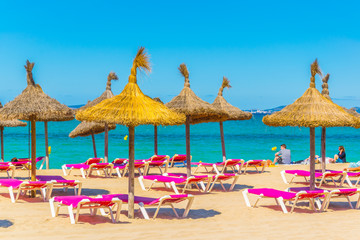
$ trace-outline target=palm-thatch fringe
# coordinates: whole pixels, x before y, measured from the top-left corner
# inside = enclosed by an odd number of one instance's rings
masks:
[[[229,80],[225,77],[223,77],[223,82],[220,88],[217,96],[212,104],[213,107],[220,111],[224,111],[229,116],[227,120],[248,120],[252,118],[252,114],[248,112],[245,112],[227,102],[223,96],[223,92],[224,88],[231,88]]]
[[[180,73],[184,76],[185,80],[184,87],[178,96],[174,97],[171,101],[166,104],[167,107],[176,111],[177,112],[182,113],[190,117],[190,123],[194,124],[206,122],[212,122],[225,121],[228,117],[226,113],[222,111],[219,111],[210,104],[204,101],[195,94],[190,88],[189,77],[189,73],[185,64],[181,64],[179,68]]]
[[[84,137],[94,134],[98,134],[104,132],[105,130],[105,124],[103,123],[99,123],[82,121],[73,131],[70,132],[69,136],[70,138],[74,138],[79,136]],[[109,130],[114,130],[116,127],[116,125],[114,124],[109,124],[108,126]]]

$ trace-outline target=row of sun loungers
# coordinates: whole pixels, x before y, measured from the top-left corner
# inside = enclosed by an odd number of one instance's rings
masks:
[[[317,189],[312,191],[301,188],[291,188],[287,191],[283,191],[270,188],[259,188],[255,189],[246,189],[242,192],[245,202],[248,207],[256,207],[260,199],[267,198],[274,199],[281,208],[284,213],[289,213],[285,205],[286,202],[292,202],[290,213],[292,213],[296,205],[300,201],[309,201],[310,207],[315,211],[317,211],[314,203],[317,203],[318,209],[321,211],[326,211],[328,207],[331,200],[335,198],[346,198],[351,208],[353,208],[349,197],[357,194],[358,198],[356,208],[359,208],[360,204],[360,189],[352,188],[354,189],[338,189],[330,191],[325,190],[321,189]],[[253,205],[251,205],[248,196],[249,194],[256,195],[257,199]],[[320,199],[322,199],[324,203],[320,204]]]
[[[338,181],[339,183],[339,187],[342,187],[345,181],[350,187],[352,187],[357,186],[359,182],[360,178],[360,172],[353,172],[339,171],[327,170],[323,173],[320,171],[316,171],[315,174],[315,178],[321,181],[316,186],[320,188],[326,181],[330,179],[334,184],[336,186],[337,186],[336,182]],[[284,183],[288,184],[292,183],[295,178],[304,178],[306,183],[308,181],[307,179],[310,175],[310,171],[300,170],[283,170],[282,172],[281,170],[281,175],[284,182]],[[285,174],[292,175],[292,177],[289,182],[287,180]],[[350,178],[355,178],[357,182],[353,185]],[[336,180],[334,179],[339,178]]]
[[[59,211],[62,206],[67,206],[71,224],[74,224],[78,222],[80,209],[89,209],[92,215],[95,215],[99,208],[102,215],[111,217],[113,223],[118,222],[122,205],[128,203],[128,194],[112,194],[110,195],[100,195],[96,197],[80,196],[73,196],[55,197],[49,200],[52,218],[58,216]],[[187,194],[180,195],[169,195],[159,198],[151,198],[135,196],[134,203],[137,204],[144,218],[149,220],[149,216],[146,210],[147,207],[157,207],[152,219],[156,218],[161,207],[166,206],[170,206],[177,217],[179,216],[174,206],[174,204],[187,200],[188,202],[183,214],[182,217],[187,217],[188,214],[194,199],[193,195]],[[108,209],[108,214],[104,211]],[[74,215],[74,210],[76,211],[75,216]]]
[[[216,172],[217,174],[221,174],[225,172],[227,168],[228,168],[232,169],[233,173],[241,173],[246,174],[248,168],[255,168],[255,169],[258,173],[263,172],[266,166],[266,160],[250,160],[246,162],[242,159],[228,159],[228,160],[221,162],[215,163],[197,162],[193,162],[190,164],[198,166],[197,167],[194,171],[194,175],[200,168],[204,168],[207,172]],[[244,168],[243,172],[242,173],[242,168]]]

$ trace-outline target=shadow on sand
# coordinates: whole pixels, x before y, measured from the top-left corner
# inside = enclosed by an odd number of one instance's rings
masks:
[[[7,228],[13,225],[13,222],[12,222],[8,220],[0,220],[0,227],[3,228]]]

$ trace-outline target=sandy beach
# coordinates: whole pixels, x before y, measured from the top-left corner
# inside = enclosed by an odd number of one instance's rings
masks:
[[[289,239],[312,238],[343,239],[352,238],[355,230],[359,226],[358,210],[351,210],[343,199],[339,199],[332,202],[327,212],[315,213],[309,209],[306,203],[300,205],[293,214],[284,214],[272,199],[263,199],[258,208],[246,208],[241,191],[246,188],[269,187],[279,189],[284,189],[290,186],[283,183],[279,173],[283,169],[307,169],[309,166],[279,166],[267,168],[263,174],[242,174],[233,192],[223,192],[219,184],[210,194],[200,193],[196,190],[188,192],[195,195],[194,203],[187,219],[177,219],[170,208],[162,209],[156,220],[144,220],[139,212],[136,213],[136,218],[132,220],[128,219],[126,213],[127,205],[123,205],[119,223],[113,224],[110,219],[102,216],[90,216],[88,212],[84,210],[80,216],[78,224],[71,225],[65,208],[60,209],[60,216],[52,219],[48,202],[42,202],[40,197],[35,198],[21,197],[18,203],[11,204],[6,187],[1,189],[0,204],[0,226],[6,226],[10,221],[11,226],[1,229],[2,233],[1,239],[36,239],[40,238],[85,239],[96,239],[115,238],[138,239],[142,238],[153,239],[207,239],[211,238],[220,239],[236,238],[247,239]],[[114,193],[127,193],[127,178],[112,178],[92,177],[88,179],[82,179],[76,170],[75,175],[67,176],[68,179],[77,179],[83,182],[83,195],[92,195]],[[135,194],[139,196],[158,197],[173,193],[161,187],[148,191],[143,191],[136,178],[135,185]],[[61,170],[40,170],[37,174],[61,175]],[[348,164],[332,164],[327,167],[333,169],[343,169]],[[28,171],[17,171],[17,178],[28,176]],[[169,172],[184,172],[185,168],[171,168]],[[59,190],[54,190],[53,196],[65,194]],[[291,186],[305,186],[300,182],[291,184]],[[358,197],[352,196],[351,201],[356,201]],[[154,213],[154,209],[149,209],[150,216]],[[325,186],[333,189],[333,185],[329,184]],[[177,207],[185,207],[180,203]],[[67,194],[73,194],[72,189]]]

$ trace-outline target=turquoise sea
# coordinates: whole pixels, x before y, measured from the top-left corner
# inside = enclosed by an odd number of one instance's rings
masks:
[[[224,122],[224,127],[227,158],[242,158],[246,160],[255,159],[273,159],[275,152],[270,149],[275,146],[279,149],[281,144],[285,143],[291,151],[293,160],[301,160],[309,157],[309,129],[294,127],[270,127],[263,124],[262,119],[263,115],[255,115],[251,120],[243,121],[232,121]],[[51,146],[50,163],[50,168],[59,168],[66,163],[76,163],[85,161],[88,157],[93,157],[93,153],[91,137],[68,138],[68,134],[79,124],[77,120],[65,122],[49,122],[49,146]],[[205,123],[191,126],[191,153],[194,161],[206,161],[211,162],[222,161],[222,156],[219,127],[219,123]],[[360,151],[359,147],[360,137],[360,129],[348,128],[327,128],[327,156],[332,157],[336,154],[339,145],[343,145],[346,149],[347,161],[351,162],[360,161]],[[158,127],[158,154],[172,155],[176,153],[185,155],[185,126],[180,126]],[[29,157],[29,132],[28,127],[20,127],[16,128],[4,128],[5,162],[14,157]],[[154,150],[153,139],[154,126],[140,126],[135,128],[135,159],[151,158]],[[126,158],[128,154],[128,141],[123,139],[128,133],[126,127],[118,125],[116,129],[109,132],[109,160],[119,157]],[[45,155],[44,136],[44,126],[43,122],[37,122],[37,156]],[[98,156],[104,156],[104,134],[98,134],[96,138]],[[316,131],[316,153],[320,156],[320,139],[321,131],[319,127]]]

